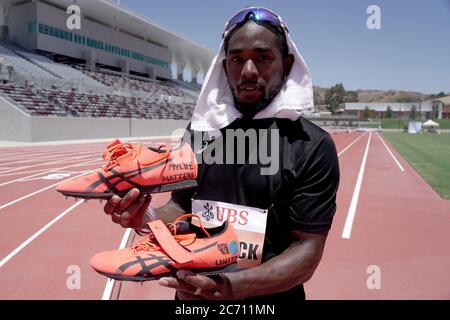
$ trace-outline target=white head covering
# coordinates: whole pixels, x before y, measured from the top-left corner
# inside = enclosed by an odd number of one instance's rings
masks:
[[[225,127],[238,118],[242,118],[242,114],[235,108],[233,95],[229,87],[228,82],[223,66],[222,62],[225,57],[224,40],[222,40],[218,53],[213,60],[204,80],[202,88],[194,110],[191,125],[191,129],[197,131],[203,131],[216,132],[220,129]],[[300,112],[314,109],[312,83],[310,73],[302,57],[294,43],[287,32],[285,32],[289,53],[294,55],[294,62],[290,72],[286,79],[282,88],[269,105],[255,115],[252,119],[275,118],[286,118],[294,121],[300,117]]]

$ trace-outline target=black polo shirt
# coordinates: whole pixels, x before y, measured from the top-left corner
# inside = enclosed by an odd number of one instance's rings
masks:
[[[268,212],[262,262],[280,254],[294,241],[291,236],[292,229],[308,232],[316,232],[329,230],[336,210],[336,194],[339,182],[339,170],[337,154],[334,143],[328,133],[308,120],[301,117],[295,121],[284,119],[238,119],[222,130],[223,148],[220,143],[214,144],[208,136],[203,137],[204,143],[200,146],[189,126],[183,140],[191,144],[199,162],[198,187],[172,192],[172,199],[187,212],[192,212],[191,198],[224,202],[270,210]],[[245,132],[267,132],[267,140],[264,134],[257,136],[257,143],[245,143],[245,161],[237,164],[237,143],[227,139],[226,129],[234,130],[241,129]],[[251,159],[264,143],[267,150],[275,150],[279,153],[271,155],[272,164],[278,161],[278,169],[273,174],[265,175],[261,174],[261,168],[269,168],[267,158],[258,158],[256,163]],[[259,300],[297,300],[305,298],[303,284],[283,293],[262,297],[254,297]],[[204,164],[204,155],[208,153],[213,156],[222,155],[223,163]],[[234,148],[234,164],[226,163],[226,155],[231,152],[230,145]],[[278,142],[278,148],[270,148],[274,141]],[[271,137],[275,133],[276,141]]]

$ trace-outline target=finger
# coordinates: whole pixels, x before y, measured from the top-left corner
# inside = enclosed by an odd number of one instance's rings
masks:
[[[114,223],[119,224],[120,222],[120,216],[118,215],[114,212],[115,213],[111,214],[111,219]]]
[[[176,274],[177,278],[182,279],[183,279],[187,276],[192,276],[197,274],[189,270],[185,270],[181,269],[176,272]]]
[[[197,295],[182,291],[177,291],[177,295],[180,300],[205,300],[205,298],[203,296],[199,295]]]
[[[172,288],[177,290],[177,294],[180,299],[193,300],[197,300],[206,298],[211,300],[220,299],[221,295],[219,291],[216,290],[204,289],[191,285],[183,280],[172,278],[168,278],[164,277],[159,280],[159,284],[162,286]]]
[[[140,193],[140,192],[137,188],[133,188],[123,197],[119,204],[116,208],[115,213],[116,211],[119,215],[120,214],[126,210],[138,197]]]
[[[109,215],[112,215],[119,204],[121,200],[121,198],[116,195],[115,195],[109,199],[106,203],[104,207],[104,212]]]
[[[181,270],[177,272],[177,276],[184,281],[189,284],[195,287],[200,288],[203,290],[213,289],[217,287],[217,283],[212,279],[208,277],[200,275],[187,272],[185,270]]]
[[[189,270],[179,270],[176,274],[178,278],[200,289],[202,289],[201,294],[205,298],[210,300],[221,299],[223,298],[221,290],[221,283],[216,281],[213,277],[208,277],[197,274]]]
[[[145,214],[150,204],[151,200],[151,196],[149,195],[145,198],[144,202],[137,212],[131,219],[129,223],[133,228],[137,228],[145,226],[145,225],[152,220],[145,216]]]
[[[140,194],[138,198],[121,214],[121,219],[124,224],[129,224],[130,221],[138,214],[144,203],[146,199],[145,195],[144,194]]]
[[[182,280],[179,280],[175,278],[169,277],[162,277],[158,282],[158,284],[162,286],[172,288],[181,291],[193,294],[197,289],[197,288],[187,283]]]

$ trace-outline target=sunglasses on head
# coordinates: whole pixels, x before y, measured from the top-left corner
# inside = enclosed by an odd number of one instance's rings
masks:
[[[285,22],[281,18],[280,16],[268,9],[261,7],[248,7],[238,12],[226,23],[224,31],[222,35],[223,39],[227,33],[231,30],[238,24],[249,19],[250,19],[256,22],[258,21],[267,22],[272,24],[283,29],[287,32],[289,32],[288,28]]]

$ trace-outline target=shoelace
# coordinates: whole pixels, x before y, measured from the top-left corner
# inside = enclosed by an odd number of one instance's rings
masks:
[[[166,224],[169,230],[173,235],[176,241],[181,242],[179,241],[191,240],[190,244],[194,242],[197,237],[195,233],[191,233],[187,234],[177,235],[177,224],[182,220],[190,217],[198,219],[202,230],[208,238],[210,235],[206,230],[203,225],[201,219],[198,215],[192,214],[185,214],[176,219],[173,223]],[[151,232],[149,235],[139,240],[132,247],[134,253],[137,253],[141,251],[157,251],[161,250],[161,247]]]
[[[124,155],[128,153],[132,153],[131,154],[132,159],[135,159],[138,154],[137,150],[136,149],[132,144],[128,143],[122,143],[114,145],[107,150],[103,152],[102,157],[103,159],[109,161],[104,165],[102,167],[103,171],[107,171],[118,165],[117,159]]]
[[[103,152],[102,157],[103,159],[109,161],[101,167],[105,172],[120,164],[116,160],[126,154],[131,154],[131,159],[134,160],[140,153],[140,151],[143,146],[139,144],[137,145],[133,145],[129,143],[119,143],[109,148]],[[157,148],[147,148],[152,151],[160,154],[159,150],[166,150],[162,152],[160,157],[155,159],[153,162],[159,161],[163,158],[167,157],[169,150],[166,144],[162,144]]]

